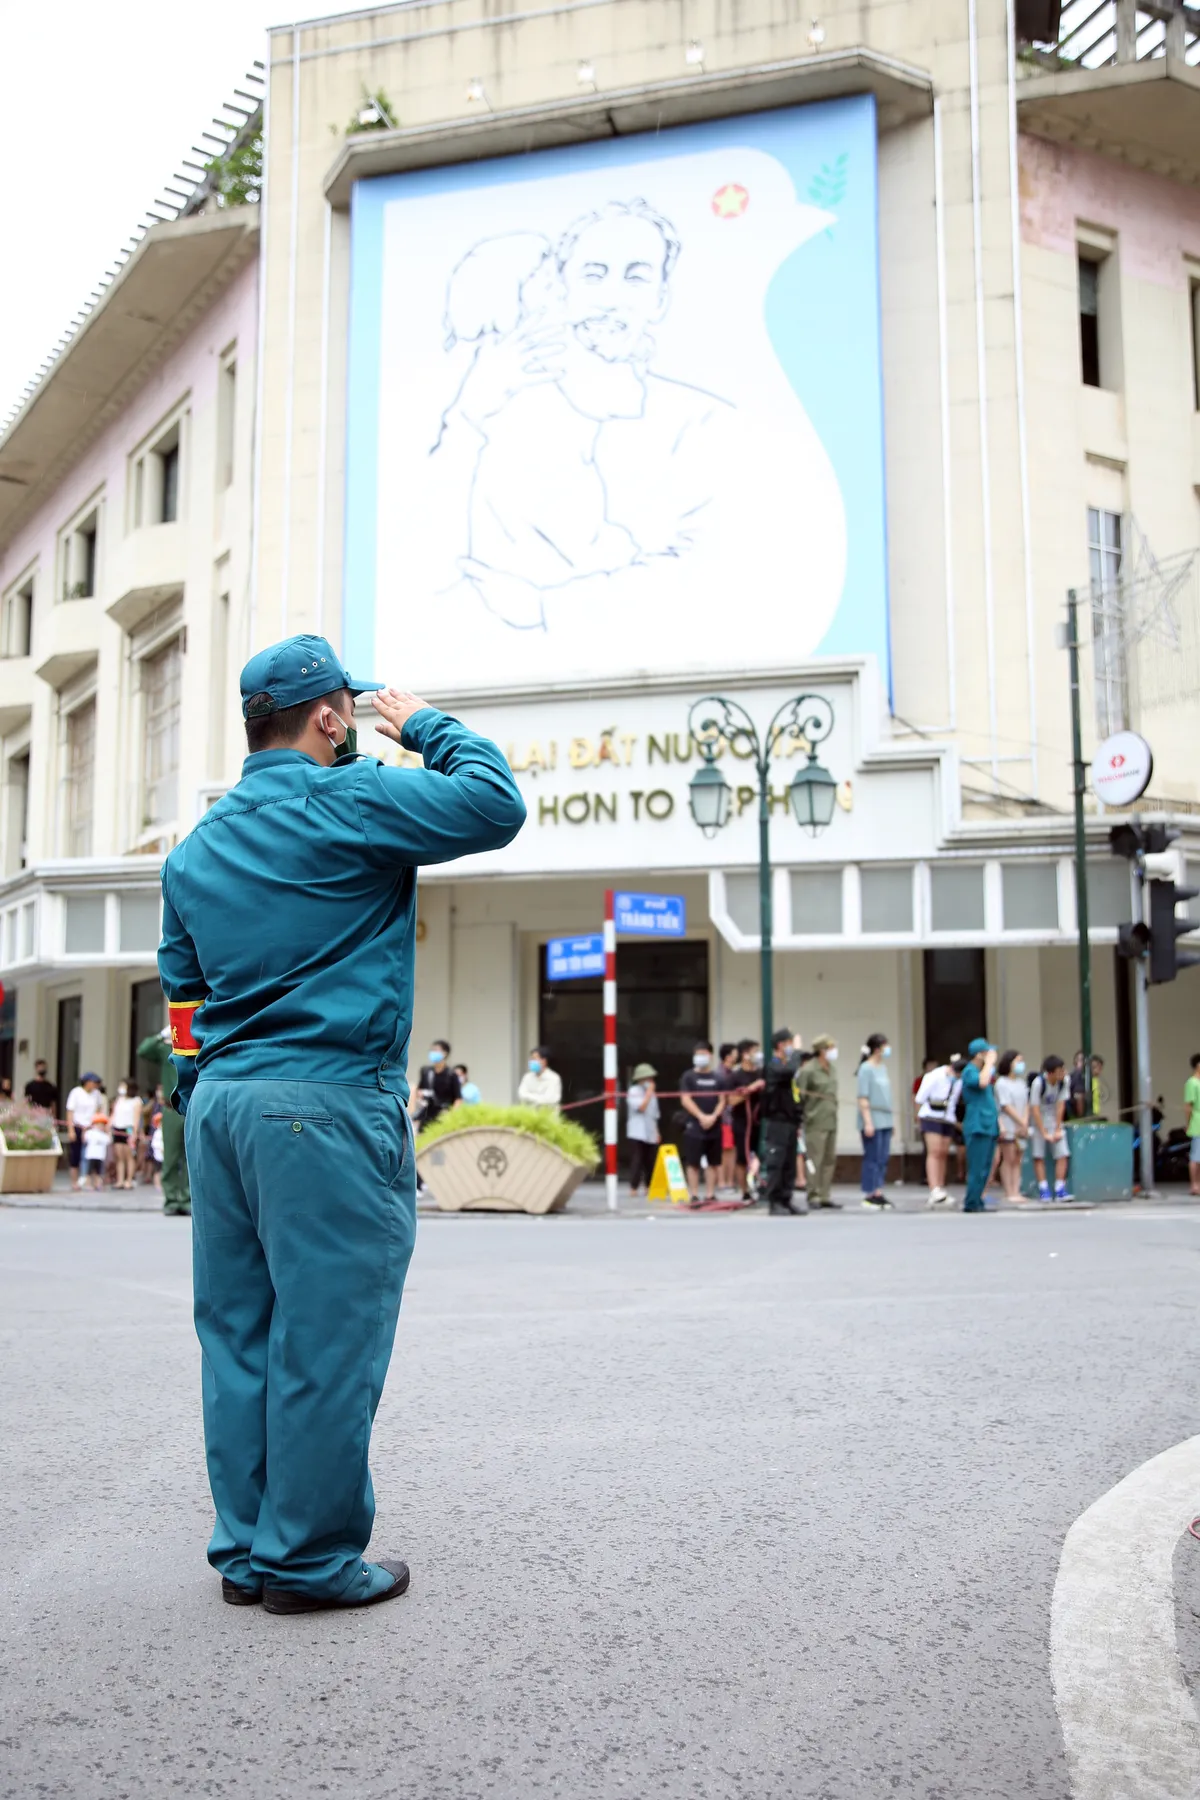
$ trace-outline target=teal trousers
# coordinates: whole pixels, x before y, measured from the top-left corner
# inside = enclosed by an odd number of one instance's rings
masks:
[[[973,1133],[965,1136],[967,1182],[964,1203],[964,1211],[985,1210],[984,1192],[990,1175],[997,1141],[996,1136]]]
[[[373,1088],[311,1082],[200,1079],[185,1114],[192,1197],[195,1323],[202,1350],[202,1389],[207,1468],[217,1516],[208,1561],[241,1587],[275,1586],[327,1598],[350,1598],[373,1584],[362,1558],[374,1524],[374,1497],[368,1465],[369,1439],[389,1362],[401,1297],[415,1236],[415,1173],[409,1119],[398,1097]]]

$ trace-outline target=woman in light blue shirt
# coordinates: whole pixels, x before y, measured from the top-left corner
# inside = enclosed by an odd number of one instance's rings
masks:
[[[889,1209],[892,1204],[884,1191],[894,1123],[894,1115],[889,1075],[886,1063],[891,1053],[891,1047],[884,1033],[873,1033],[867,1040],[857,1074],[856,1092],[863,1152],[861,1174],[862,1206],[875,1210]]]

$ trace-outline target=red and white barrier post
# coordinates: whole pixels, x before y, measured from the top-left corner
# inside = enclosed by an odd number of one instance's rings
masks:
[[[604,1019],[604,1123],[606,1199],[609,1210],[616,1211],[618,1204],[617,1150],[618,1138],[617,1095],[617,1031],[616,942],[614,906],[614,890],[607,890],[605,894],[605,909],[603,935],[605,966],[603,989]]]

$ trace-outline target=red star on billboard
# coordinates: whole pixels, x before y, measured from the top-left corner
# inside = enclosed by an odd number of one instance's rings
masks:
[[[744,187],[736,183],[727,183],[718,189],[712,199],[711,204],[714,214],[720,218],[739,218],[747,209],[749,202],[749,193]]]

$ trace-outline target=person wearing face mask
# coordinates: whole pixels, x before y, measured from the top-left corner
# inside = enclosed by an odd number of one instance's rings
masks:
[[[862,1145],[861,1186],[863,1207],[872,1210],[889,1210],[893,1205],[884,1191],[894,1123],[894,1114],[889,1073],[886,1064],[891,1054],[891,1047],[884,1033],[873,1033],[868,1038],[864,1047],[856,1078],[856,1094]]]
[[[525,806],[499,747],[407,692],[352,678],[326,639],[303,634],[256,653],[241,672],[248,753],[239,782],[218,800],[165,858],[159,973],[167,997],[192,1188],[194,1316],[202,1351],[205,1444],[217,1522],[207,1552],[229,1604],[260,1603],[273,1614],[360,1607],[391,1599],[408,1589],[408,1567],[398,1559],[364,1560],[375,1514],[367,1451],[386,1372],[415,1231],[415,1173],[406,1076],[413,1007],[417,867],[506,846],[525,822]],[[376,733],[422,758],[422,767],[398,767],[355,754],[354,698],[370,689]]]
[[[918,1128],[924,1139],[927,1183],[929,1188],[927,1205],[932,1208],[948,1206],[951,1198],[946,1187],[947,1163],[955,1131],[952,1108],[959,1090],[960,1075],[953,1061],[940,1064],[930,1058],[931,1065],[922,1076],[914,1098]]]
[[[992,1171],[999,1132],[999,1117],[994,1083],[998,1051],[981,1036],[968,1043],[968,1060],[962,1076],[962,1126],[966,1149],[967,1181],[963,1212],[978,1212],[986,1210],[984,1195]]]
[[[562,1078],[549,1067],[549,1052],[543,1045],[530,1050],[526,1071],[518,1086],[518,1103],[557,1110],[562,1100]]]
[[[1013,1204],[1021,1200],[1021,1167],[1028,1130],[1029,1096],[1025,1077],[1026,1063],[1018,1050],[1008,1050],[1000,1056],[996,1066],[995,1093],[998,1112],[999,1145],[998,1149],[1000,1182],[1004,1197]]]
[[[805,1141],[813,1172],[809,1188],[809,1207],[840,1209],[841,1203],[832,1198],[831,1190],[836,1166],[838,1124],[837,1045],[831,1037],[819,1034],[812,1042],[813,1056],[800,1070],[796,1082],[797,1092],[802,1105]]]
[[[431,1124],[440,1114],[461,1104],[463,1099],[461,1080],[457,1071],[449,1065],[450,1045],[444,1040],[433,1040],[427,1062],[420,1070],[415,1098],[422,1106],[419,1116],[422,1127]]]
[[[706,1195],[709,1203],[715,1200],[722,1155],[722,1138],[720,1123],[724,1111],[727,1077],[714,1059],[712,1043],[701,1041],[694,1048],[691,1067],[680,1079],[681,1108],[688,1118],[680,1151],[692,1205],[698,1205],[701,1162],[705,1164]]]
[[[110,1126],[114,1164],[114,1186],[127,1191],[133,1189],[142,1106],[135,1083],[128,1079],[119,1081],[110,1116]]]

